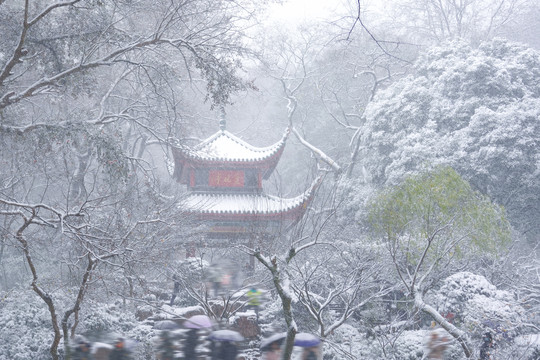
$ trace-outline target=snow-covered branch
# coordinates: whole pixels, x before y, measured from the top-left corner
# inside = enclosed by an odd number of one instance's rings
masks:
[[[457,328],[440,314],[436,309],[429,305],[425,303],[422,297],[421,291],[418,289],[413,289],[413,296],[415,305],[419,310],[423,311],[428,314],[443,328],[451,335],[457,340],[463,349],[466,357],[469,358],[473,355],[472,347],[469,341],[467,334],[463,331]]]
[[[299,141],[316,155],[316,157],[328,165],[337,173],[341,173],[342,169],[337,162],[336,162],[320,149],[314,146],[303,138],[293,126],[292,131]]]

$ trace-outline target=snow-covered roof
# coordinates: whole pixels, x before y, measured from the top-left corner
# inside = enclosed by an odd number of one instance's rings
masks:
[[[252,214],[266,214],[279,213],[293,209],[302,204],[307,198],[303,195],[293,198],[281,198],[264,194],[245,194],[241,193],[235,194],[194,193],[193,193],[191,193],[182,204],[183,208],[189,211],[204,213]]]
[[[310,201],[316,188],[322,180],[322,177],[318,177],[307,191],[297,197],[291,198],[283,198],[262,193],[261,194],[245,193],[200,193],[194,192],[188,195],[180,205],[186,211],[204,214],[253,215],[263,215],[280,214],[296,210],[303,210]]]
[[[249,144],[226,130],[221,130],[216,133],[191,149],[180,148],[180,151],[188,158],[206,161],[235,162],[255,162],[262,161],[271,157],[280,151],[284,146],[289,133],[288,129],[282,138],[276,143],[267,147],[256,147]]]

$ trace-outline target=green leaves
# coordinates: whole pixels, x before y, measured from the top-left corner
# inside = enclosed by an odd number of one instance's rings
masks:
[[[480,251],[496,252],[499,247],[510,240],[510,228],[502,207],[492,204],[488,198],[474,191],[466,181],[451,167],[438,167],[431,171],[409,176],[401,184],[389,188],[378,195],[370,204],[369,220],[374,235],[382,238],[400,252],[406,253],[408,259],[415,259],[421,249],[428,248],[428,253],[437,257],[449,256],[462,254],[465,249],[470,253]]]

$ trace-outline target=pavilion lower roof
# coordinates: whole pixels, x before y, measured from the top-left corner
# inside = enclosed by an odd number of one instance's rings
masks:
[[[220,194],[216,193],[194,192],[187,195],[180,205],[186,211],[203,215],[221,215],[235,218],[261,216],[280,217],[284,215],[298,215],[304,211],[312,200],[315,190],[322,180],[322,177],[318,177],[306,192],[294,198],[283,198],[262,193],[258,194],[248,193],[224,193]]]
[[[205,214],[229,214],[262,215],[284,213],[295,209],[301,206],[308,198],[303,195],[293,198],[283,198],[262,194],[224,194],[202,193],[192,193],[183,201],[181,206],[188,211]]]

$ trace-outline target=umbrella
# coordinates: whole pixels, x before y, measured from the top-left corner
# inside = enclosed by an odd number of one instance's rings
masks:
[[[171,320],[164,320],[156,322],[153,328],[159,330],[174,330],[179,328],[179,325],[175,322]]]
[[[272,343],[278,343],[280,346],[286,337],[287,334],[285,332],[276,334],[262,340],[260,345],[261,349],[261,351],[266,351],[270,349]]]
[[[225,330],[218,330],[211,333],[209,337],[210,339],[220,341],[243,341],[244,337],[239,333],[235,331],[231,330]]]
[[[317,345],[322,341],[317,336],[307,333],[297,333],[295,337],[294,345],[296,346],[305,347],[312,347]]]
[[[94,359],[108,359],[109,357],[110,352],[112,351],[114,347],[112,345],[104,343],[96,342],[92,343],[91,352],[92,354]]]
[[[185,320],[184,325],[186,328],[193,329],[197,329],[210,328],[212,327],[212,323],[209,317],[205,315],[195,315]]]

